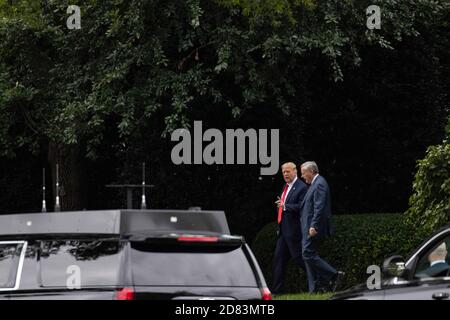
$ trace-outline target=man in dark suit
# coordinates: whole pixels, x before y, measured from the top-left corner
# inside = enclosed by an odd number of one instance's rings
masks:
[[[310,185],[301,207],[302,243],[302,256],[306,266],[309,291],[312,292],[334,291],[337,285],[344,273],[335,269],[318,255],[317,248],[320,241],[333,233],[331,219],[331,198],[329,186],[324,178],[319,175],[319,170],[317,164],[311,160],[302,164],[301,169],[302,178]]]
[[[278,209],[278,237],[274,257],[272,293],[277,294],[282,293],[284,289],[284,281],[287,265],[291,257],[296,264],[304,270],[305,268],[301,253],[301,236],[300,213],[300,205],[306,193],[307,189],[306,184],[297,177],[297,172],[296,165],[291,162],[287,162],[281,167],[284,180],[286,183],[280,196],[276,202]]]

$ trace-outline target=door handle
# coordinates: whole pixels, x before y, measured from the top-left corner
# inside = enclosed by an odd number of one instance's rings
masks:
[[[435,292],[437,293],[433,293],[432,298],[436,300],[441,300],[448,299],[449,297],[449,293],[443,292]]]

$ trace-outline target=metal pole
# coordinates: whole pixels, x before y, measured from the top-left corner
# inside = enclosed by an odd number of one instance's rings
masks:
[[[43,168],[43,180],[42,189],[43,195],[42,204],[42,208],[41,212],[47,212],[46,205],[45,188],[46,190],[45,183],[45,168]]]
[[[146,204],[145,189],[145,162],[143,162],[142,177],[142,194],[141,209],[145,209],[147,208]]]
[[[60,210],[60,206],[59,189],[59,166],[60,165],[56,164],[56,193],[55,206],[54,210],[55,212],[59,212]]]

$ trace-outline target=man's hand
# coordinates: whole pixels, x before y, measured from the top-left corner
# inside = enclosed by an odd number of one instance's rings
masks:
[[[284,205],[283,199],[282,201],[279,196],[278,198],[277,196],[278,200],[274,203],[277,204],[278,209],[279,207],[283,207]]]
[[[313,237],[317,235],[317,232],[315,228],[310,228],[309,230],[309,234],[312,238]]]

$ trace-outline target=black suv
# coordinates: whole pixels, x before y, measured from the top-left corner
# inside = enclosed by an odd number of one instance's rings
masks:
[[[243,237],[230,235],[224,212],[216,211],[138,210],[114,210],[110,211],[89,211],[4,215],[0,217],[0,299],[116,299],[121,300],[144,299],[220,299],[224,300],[245,299],[270,300],[271,296],[257,262]]]

